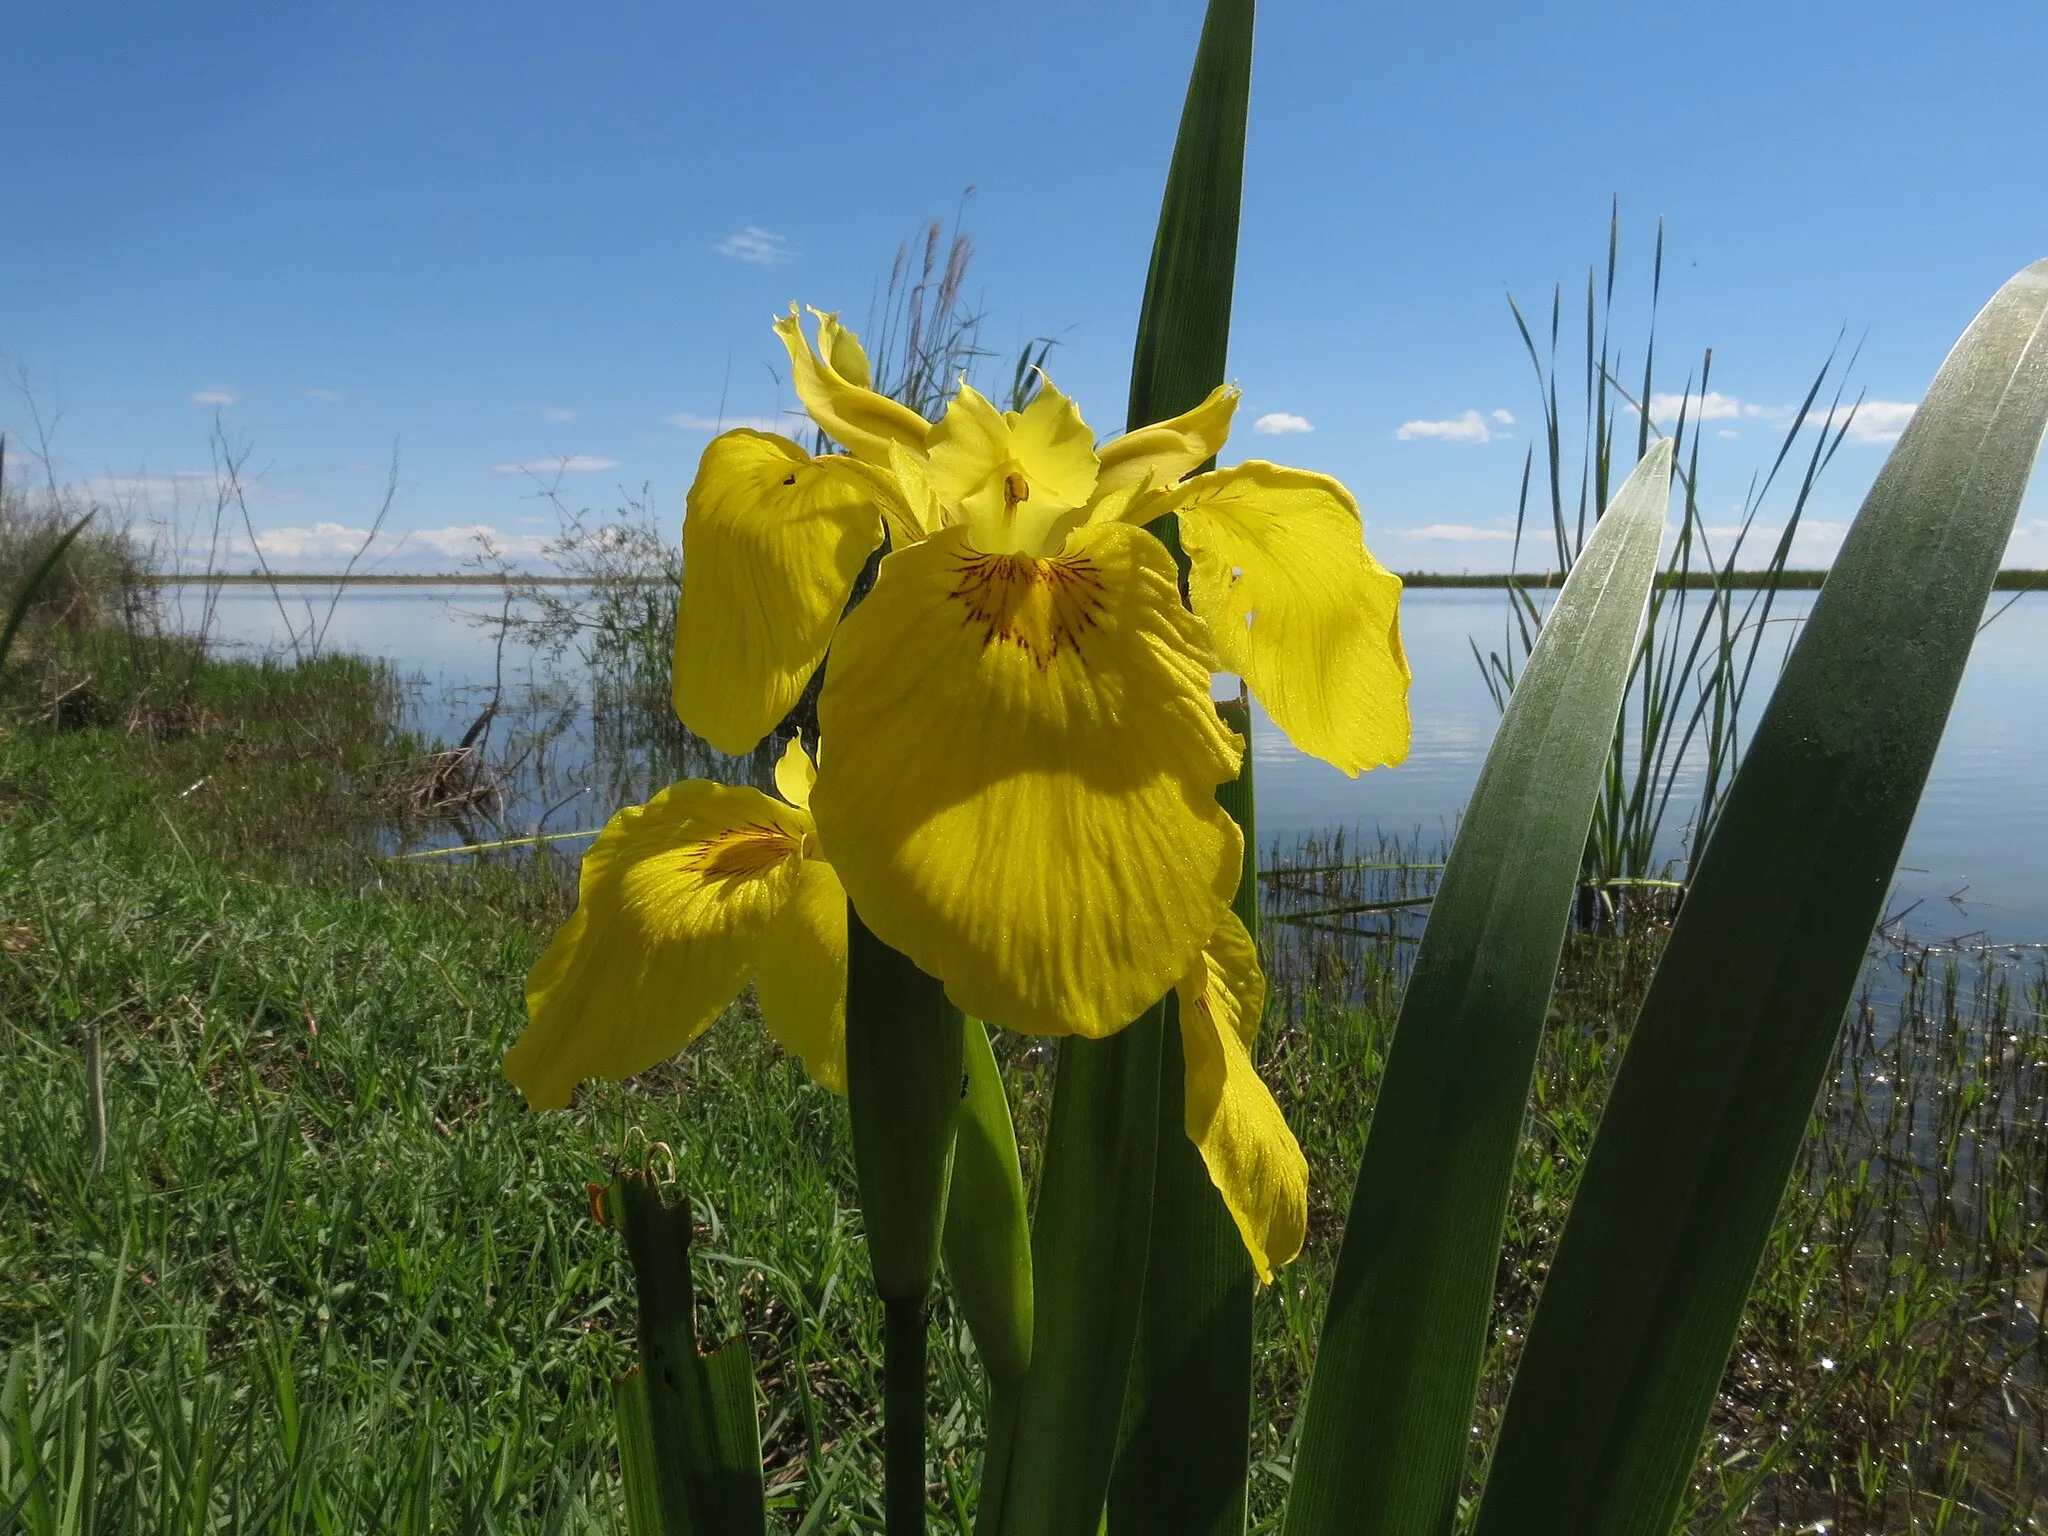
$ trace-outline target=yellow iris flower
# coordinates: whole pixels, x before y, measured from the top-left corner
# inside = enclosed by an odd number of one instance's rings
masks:
[[[614,816],[586,854],[580,873],[578,907],[529,974],[526,991],[529,1024],[504,1058],[503,1070],[535,1109],[565,1107],[577,1082],[592,1075],[622,1080],[676,1054],[698,1037],[753,978],[765,1025],[821,1085],[844,1094],[847,903],[839,879],[821,857],[808,803],[816,771],[800,745],[792,740],[775,770],[780,800],[750,788],[687,779]]]
[[[815,347],[794,312],[775,323],[808,414],[850,453],[814,457],[783,437],[740,430],[712,442],[689,495],[673,696],[682,721],[727,752],[749,751],[785,714],[830,648],[819,721],[830,746],[815,794],[818,828],[857,911],[878,936],[941,981],[964,1011],[1028,1033],[1105,1035],[1120,1029],[1189,972],[1220,923],[1241,870],[1241,834],[1213,799],[1216,786],[1236,775],[1244,746],[1210,706],[1211,673],[1236,671],[1296,745],[1352,774],[1406,755],[1408,671],[1398,635],[1399,581],[1365,550],[1357,504],[1334,479],[1257,461],[1184,479],[1224,444],[1238,394],[1223,386],[1190,412],[1097,446],[1074,404],[1047,382],[1025,410],[1006,413],[966,386],[936,424],[874,390],[859,340],[832,315],[819,314]],[[1186,607],[1170,554],[1142,525],[1176,512],[1190,565]],[[887,534],[892,546],[870,595],[841,622],[858,571]]]
[[[1225,442],[1238,393],[1221,387],[1192,411],[1097,446],[1074,404],[1047,382],[1024,411],[1004,412],[966,385],[936,424],[874,390],[855,335],[822,313],[814,349],[794,312],[776,324],[809,415],[850,453],[815,457],[782,436],[740,429],[710,443],[688,497],[673,693],[682,721],[725,752],[748,752],[782,719],[830,649],[820,720],[831,749],[818,773],[794,743],[777,773],[785,804],[754,791],[688,781],[615,818],[585,860],[579,907],[528,980],[530,1023],[505,1065],[535,1107],[563,1104],[582,1076],[627,1076],[683,1048],[754,975],[767,1025],[826,1085],[843,1092],[846,898],[878,936],[936,977],[967,1013],[1030,1033],[1107,1035],[1176,990],[1186,1065],[1185,1121],[1263,1279],[1298,1253],[1306,1229],[1306,1162],[1251,1060],[1265,995],[1254,944],[1228,906],[1242,869],[1242,834],[1214,799],[1245,750],[1210,702],[1211,673],[1238,672],[1295,744],[1352,774],[1406,755],[1408,671],[1398,633],[1399,581],[1365,550],[1357,505],[1334,479],[1260,462],[1193,475]],[[1172,557],[1143,525],[1175,512],[1190,565],[1185,606]],[[886,536],[893,545],[865,602],[844,615],[857,575]]]
[[[776,770],[780,801],[754,790],[691,779],[615,816],[584,858],[577,911],[557,934],[527,980],[528,1026],[506,1056],[503,1069],[535,1109],[566,1107],[576,1083],[589,1076],[623,1079],[677,1053],[702,1034],[752,977],[766,1026],[824,1087],[845,1093],[846,900],[835,873],[822,858],[806,807],[816,772],[800,745],[792,740]],[[1185,1121],[1264,1281],[1298,1252],[1305,1232],[1307,1167],[1284,1118],[1251,1064],[1266,988],[1254,946],[1239,919],[1229,913],[1177,991],[1186,1076]]]

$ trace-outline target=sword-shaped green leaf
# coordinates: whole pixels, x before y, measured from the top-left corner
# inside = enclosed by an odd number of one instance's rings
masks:
[[[1653,1536],[1671,1529],[1760,1258],[2007,543],[2048,414],[2048,261],[2011,279],[1978,316],[1949,356],[1853,525],[1749,747],[1643,1005],[1539,1305],[1498,1440],[1479,1518],[1480,1536]]]
[[[1015,1536],[1095,1536],[1108,1488],[1145,1290],[1160,1136],[1180,1133],[1180,1074],[1162,1074],[1162,1043],[1177,1032],[1177,1005],[1170,995],[1109,1041],[1067,1040],[1062,1043],[1051,1128],[1032,1231],[1036,1304],[1032,1364],[1017,1395],[996,1395],[977,1531]],[[1209,0],[1168,177],[1138,325],[1127,425],[1135,429],[1197,405],[1225,376],[1250,75],[1254,0]],[[1248,1304],[1224,1336],[1208,1338],[1200,1361],[1167,1351],[1201,1372],[1175,1407],[1198,1417],[1213,1417],[1212,1403],[1241,1418],[1249,1393],[1251,1344]],[[1242,1250],[1214,1189],[1190,1189],[1182,1166],[1168,1172],[1184,1199],[1169,1203],[1200,1212],[1186,1230],[1176,1217],[1164,1239],[1172,1264],[1213,1243],[1216,1220]],[[1157,1386],[1139,1384],[1137,1402],[1166,1406]],[[1153,527],[1179,555],[1170,518]],[[1234,1451],[1241,1483],[1244,1446],[1241,1435]]]
[[[691,1221],[689,1201],[668,1207],[651,1177],[620,1172],[606,1197],[610,1217],[626,1241],[637,1297],[640,1365],[615,1384],[615,1410],[631,1530],[638,1536],[740,1536],[765,1532],[765,1504],[751,1361],[744,1338],[733,1338],[709,1356],[698,1353],[694,1329],[694,1294],[689,1262]]]
[[[1031,1360],[1033,1330],[1033,1293],[1028,1213],[1014,1128],[1000,1071],[982,1022],[964,1020],[964,1085],[943,1238],[943,1253],[953,1293],[995,1391],[1008,1390],[1020,1381]]]
[[[1513,1159],[1587,835],[1653,581],[1668,499],[1672,456],[1668,441],[1653,446],[1604,513],[1557,599],[1507,706],[1445,868],[1405,997],[1359,1171],[1304,1416],[1284,1529],[1289,1536],[1345,1532],[1429,1536],[1449,1530],[1469,1449],[1471,1412],[1481,1369]]]

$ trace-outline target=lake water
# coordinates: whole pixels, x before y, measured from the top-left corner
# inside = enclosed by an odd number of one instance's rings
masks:
[[[1905,926],[1925,941],[1975,936],[2001,945],[2048,941],[2048,593],[2001,594],[1990,611],[2004,610],[1979,637],[1902,862],[1889,912],[1911,911]],[[1296,751],[1262,713],[1254,718],[1261,842],[1347,827],[1435,850],[1447,844],[1491,738],[1498,716],[1471,651],[1501,649],[1509,597],[1500,590],[1418,590],[1403,599],[1403,630],[1412,670],[1413,747],[1406,764],[1353,779]],[[493,633],[464,617],[495,607],[490,588],[354,587],[335,604],[324,647],[388,659],[417,684],[414,695],[423,730],[453,741],[474,716],[502,662]],[[286,634],[277,599],[264,587],[233,587],[219,593],[213,634],[224,645],[253,650],[276,649]],[[1759,713],[1779,660],[1815,594],[1780,595],[1748,713]],[[308,605],[324,616],[329,590],[286,587],[281,593],[294,628],[304,628]],[[585,797],[548,821],[555,831],[598,825],[611,808]],[[1681,786],[1665,833],[1671,856],[1680,856],[1688,795]],[[507,681],[528,677],[532,659],[512,644],[502,658]],[[189,616],[197,614],[196,594],[177,594]]]

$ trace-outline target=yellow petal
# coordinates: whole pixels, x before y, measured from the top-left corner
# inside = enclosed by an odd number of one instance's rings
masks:
[[[591,1075],[621,1080],[682,1050],[716,1018],[743,987],[775,919],[798,893],[804,877],[801,846],[812,829],[809,816],[754,790],[689,779],[615,815],[584,858],[577,907],[526,979],[529,1024],[504,1058],[504,1071],[535,1109],[564,1107],[576,1083]]]
[[[928,481],[940,502],[968,527],[974,546],[986,554],[1026,553],[1039,556],[1056,550],[1092,494],[1097,473],[1091,434],[1072,402],[1047,383],[1023,412],[1003,413],[971,386],[963,385],[928,441]]]
[[[818,353],[820,360],[844,381],[857,388],[872,388],[872,379],[869,361],[856,333],[841,323],[836,312],[827,313],[811,309],[819,328]]]
[[[1108,442],[1100,450],[1100,474],[1095,490],[1096,500],[1150,479],[1154,488],[1167,489],[1216,455],[1227,439],[1240,394],[1233,386],[1219,385],[1199,406],[1167,421],[1136,429]]]
[[[1188,480],[1159,509],[1179,512],[1182,543],[1191,560],[1190,602],[1206,621],[1223,668],[1240,674],[1296,747],[1355,776],[1360,770],[1400,762],[1407,754],[1410,732],[1407,693],[1410,676],[1399,633],[1400,581],[1365,550],[1358,506],[1341,484],[1326,476],[1255,461]]]
[[[800,1058],[812,1079],[838,1095],[846,1093],[845,1010],[847,963],[847,901],[842,887],[830,865],[811,857],[800,861],[795,889],[773,919],[763,940],[755,988],[766,1026],[784,1048]]]
[[[684,579],[676,632],[673,684],[674,707],[684,724],[726,753],[747,753],[787,713],[821,660],[859,572],[882,536],[881,507],[893,492],[887,475],[841,456],[813,459],[788,439],[744,429],[723,434],[708,445],[688,497],[683,533]]]
[[[776,320],[773,327],[789,354],[795,390],[813,420],[858,459],[881,466],[888,463],[887,445],[893,441],[921,451],[931,425],[908,407],[868,387],[866,358],[852,332],[839,325],[837,316],[811,310],[820,322],[823,357],[811,350],[794,305],[789,314]],[[859,377],[849,377],[839,365],[854,366]]]
[[[875,933],[946,984],[950,996],[969,1014],[1030,1033],[1105,1035],[1120,1029],[1183,978],[1216,927],[1239,876],[1242,836],[1213,800],[1214,786],[1236,774],[1243,743],[1219,721],[1209,698],[1209,656],[1199,623],[1179,605],[1173,561],[1151,535],[1123,524],[1079,529],[1056,559],[981,554],[957,527],[885,558],[875,588],[840,629],[820,706],[825,750],[812,802],[821,838],[856,908]]]
[[[886,508],[892,540],[898,546],[919,541],[945,525],[944,513],[930,484],[928,467],[924,456],[893,442],[888,446],[888,464],[899,493],[900,512]]]
[[[800,738],[793,737],[788,743],[774,770],[777,791],[792,807],[808,810],[810,792],[816,777],[815,765],[802,746]]]
[[[1265,988],[1251,940],[1234,914],[1229,914],[1210,947],[1177,990],[1185,1067],[1185,1125],[1234,1221],[1262,1283],[1299,1253],[1306,1234],[1308,1171],[1305,1156],[1251,1060]]]

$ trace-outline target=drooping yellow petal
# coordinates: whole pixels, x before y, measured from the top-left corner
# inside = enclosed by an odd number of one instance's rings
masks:
[[[776,320],[773,327],[789,354],[794,389],[813,420],[858,459],[886,467],[890,441],[921,451],[931,425],[910,408],[870,388],[866,357],[853,333],[839,324],[836,314],[810,311],[819,321],[822,354],[812,351],[794,304],[789,314]],[[843,370],[854,368],[855,377]]]
[[[793,737],[787,744],[774,769],[776,790],[792,807],[808,810],[809,796],[816,777],[816,770],[812,759],[802,746],[800,738]]]
[[[1122,1028],[1185,976],[1218,923],[1239,876],[1242,835],[1214,802],[1213,787],[1236,773],[1243,743],[1219,721],[1209,698],[1210,658],[1200,625],[1177,601],[1175,567],[1162,545],[1138,528],[1107,524],[1076,531],[1055,559],[980,553],[957,527],[885,558],[875,588],[840,629],[820,706],[825,749],[812,802],[821,840],[856,908],[876,934],[940,980],[964,1011],[1007,1027],[1042,1034],[1106,1035]]]
[[[1239,673],[1296,746],[1354,776],[1363,769],[1399,763],[1408,751],[1410,729],[1407,696],[1410,675],[1399,633],[1400,580],[1366,551],[1357,504],[1340,483],[1324,475],[1254,461],[1187,480],[1158,510],[1179,512],[1182,543],[1191,560],[1190,602],[1206,621],[1223,669]]]
[[[957,521],[964,521],[976,548],[987,554],[1023,553],[1040,556],[1056,550],[1094,491],[1097,464],[1091,433],[1070,400],[1046,383],[1023,412],[1004,413],[972,386],[963,386],[928,439],[928,472],[931,488]]]
[[[848,928],[846,895],[830,864],[807,857],[798,866],[795,889],[772,920],[763,940],[755,983],[765,1025],[783,1047],[801,1059],[812,1079],[838,1095],[846,1093],[845,1024]]]
[[[1227,914],[1210,946],[1176,991],[1185,1064],[1185,1126],[1240,1233],[1262,1283],[1298,1254],[1306,1235],[1308,1170],[1306,1159],[1252,1059],[1264,997],[1264,983],[1252,941],[1234,914]]]
[[[615,815],[584,857],[576,911],[557,933],[526,981],[528,1025],[504,1058],[504,1071],[534,1108],[565,1107],[576,1084],[586,1077],[626,1078],[676,1053],[697,1037],[740,992],[778,918],[805,886],[801,847],[812,829],[809,816],[753,790],[689,779]]]
[[[1101,468],[1094,495],[1098,502],[1107,495],[1150,479],[1156,490],[1166,490],[1218,453],[1228,437],[1240,393],[1234,386],[1219,385],[1195,408],[1169,420],[1133,430],[1103,445],[1099,451]],[[1157,513],[1130,519],[1144,522]],[[1091,520],[1102,521],[1104,516],[1093,515]]]
[[[675,709],[685,725],[728,754],[748,752],[787,713],[821,660],[858,574],[882,536],[882,506],[894,492],[888,475],[841,456],[814,458],[785,438],[744,429],[722,434],[707,447],[688,497],[683,534],[684,574],[672,680]]]

